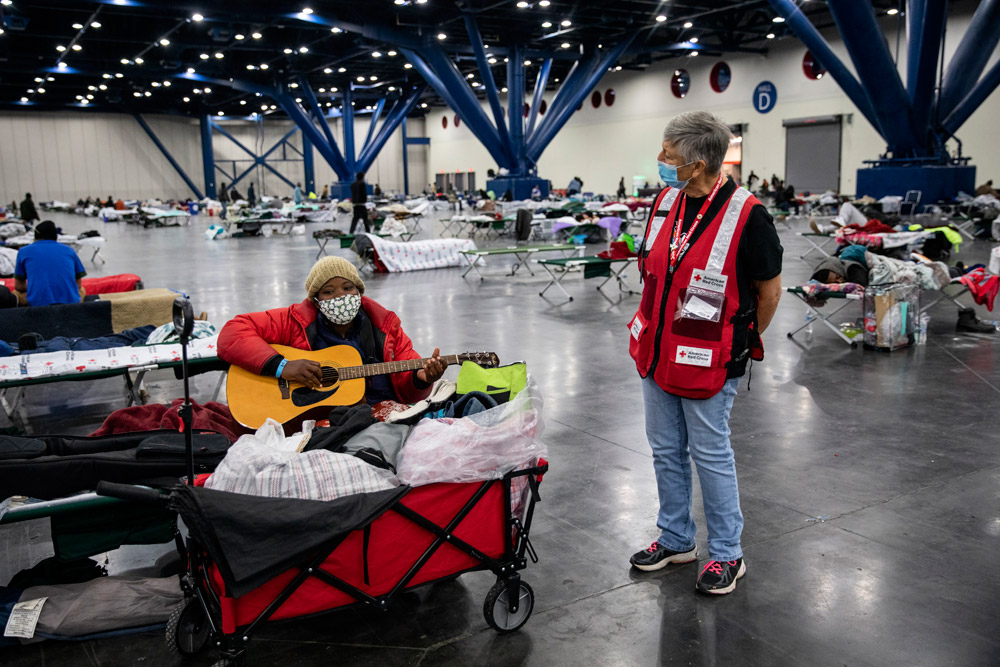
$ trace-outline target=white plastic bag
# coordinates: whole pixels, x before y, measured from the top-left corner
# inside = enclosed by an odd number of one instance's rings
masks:
[[[206,488],[258,496],[326,500],[362,493],[391,489],[399,485],[391,472],[370,465],[353,456],[322,450],[299,452],[310,438],[314,421],[304,421],[303,431],[285,438],[281,424],[269,418],[255,434],[242,436],[229,450],[215,472],[205,484]]]
[[[417,486],[440,482],[465,482],[501,478],[508,472],[535,464],[539,458],[547,456],[547,447],[539,439],[543,429],[541,414],[543,401],[537,385],[529,374],[527,386],[511,401],[494,408],[462,418],[423,419],[414,427],[400,453],[397,463],[397,475],[401,483]]]
[[[995,275],[1000,274],[1000,245],[991,249],[988,271]],[[993,224],[1000,223],[1000,218]]]

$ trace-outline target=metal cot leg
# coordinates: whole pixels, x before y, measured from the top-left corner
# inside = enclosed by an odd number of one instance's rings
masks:
[[[802,330],[814,321],[820,322],[836,334],[839,338],[852,347],[856,347],[857,343],[848,337],[829,321],[832,317],[848,306],[853,302],[861,300],[859,299],[847,299],[841,306],[824,316],[819,310],[806,301],[802,294],[792,293],[800,299],[807,308],[813,317],[807,319],[804,323],[794,330],[787,333],[788,338],[793,338],[795,334]]]
[[[568,299],[569,301],[573,301],[573,296],[569,294],[561,283],[561,280],[568,274],[568,270],[564,269],[560,272],[554,273],[545,262],[539,262],[548,273],[551,280],[539,294],[539,296],[543,296],[548,289],[554,285],[560,289]]]

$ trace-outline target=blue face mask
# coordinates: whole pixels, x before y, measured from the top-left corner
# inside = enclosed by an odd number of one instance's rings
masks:
[[[682,189],[689,183],[689,180],[678,180],[678,175],[677,170],[681,167],[689,166],[695,162],[690,162],[684,165],[677,166],[668,164],[658,160],[658,173],[660,178],[667,186]]]

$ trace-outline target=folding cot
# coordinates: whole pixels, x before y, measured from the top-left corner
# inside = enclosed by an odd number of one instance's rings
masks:
[[[357,237],[355,234],[344,234],[338,230],[327,229],[323,230],[317,230],[313,232],[313,237],[319,247],[319,251],[316,257],[317,260],[326,253],[326,246],[330,241],[335,239],[339,240],[339,247],[343,249],[350,248]],[[414,232],[408,232],[402,235],[403,241],[408,241],[412,236]],[[384,238],[390,236],[387,234],[380,233],[376,235]]]
[[[841,331],[831,320],[835,315],[853,303],[860,303],[863,297],[863,292],[844,292],[828,291],[813,293],[801,286],[786,287],[786,292],[795,296],[805,305],[808,311],[805,321],[797,328],[792,331],[787,332],[787,337],[791,339],[794,335],[814,322],[819,322],[831,330],[842,340],[853,348],[857,348],[857,343]],[[824,301],[831,300],[839,300],[844,301],[836,308],[825,312],[810,303],[810,299],[816,299]]]
[[[584,246],[568,244],[553,244],[549,245],[521,246],[511,246],[500,248],[465,250],[459,251],[470,259],[469,266],[463,274],[463,278],[474,269],[482,281],[484,276],[479,269],[480,258],[492,256],[509,255],[514,255],[516,261],[512,264],[510,273],[506,276],[514,276],[521,266],[525,266],[531,275],[534,275],[529,263],[531,255],[544,252],[561,252],[564,257],[569,257],[573,255],[582,256]]]
[[[811,247],[798,257],[801,261],[808,262],[810,254],[817,253],[822,257],[828,257],[830,253],[827,247],[830,243],[836,241],[836,236],[832,233],[802,232],[798,232],[797,235],[803,238]]]
[[[538,296],[543,296],[550,287],[557,286],[571,302],[573,298],[561,283],[565,276],[575,269],[583,268],[584,279],[591,277],[607,276],[603,282],[597,286],[597,290],[601,290],[605,284],[614,279],[621,293],[628,295],[641,293],[632,290],[623,277],[623,273],[632,263],[637,261],[637,257],[610,259],[603,258],[596,256],[585,256],[576,258],[541,259],[536,262],[548,272],[550,281]]]

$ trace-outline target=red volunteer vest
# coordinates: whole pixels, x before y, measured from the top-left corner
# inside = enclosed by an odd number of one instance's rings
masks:
[[[751,209],[760,202],[748,191],[741,187],[736,189],[713,220],[701,220],[702,232],[689,246],[672,275],[668,272],[672,228],[667,222],[677,217],[681,196],[676,188],[667,188],[658,196],[645,237],[641,270],[644,286],[640,308],[628,325],[630,333],[629,348],[640,375],[645,378],[651,372],[657,385],[671,394],[694,399],[710,398],[720,391],[727,378],[727,365],[733,358],[733,326],[753,327],[754,313],[737,315],[740,303],[735,266],[739,243]],[[723,295],[719,322],[678,317],[689,285],[697,285]]]

